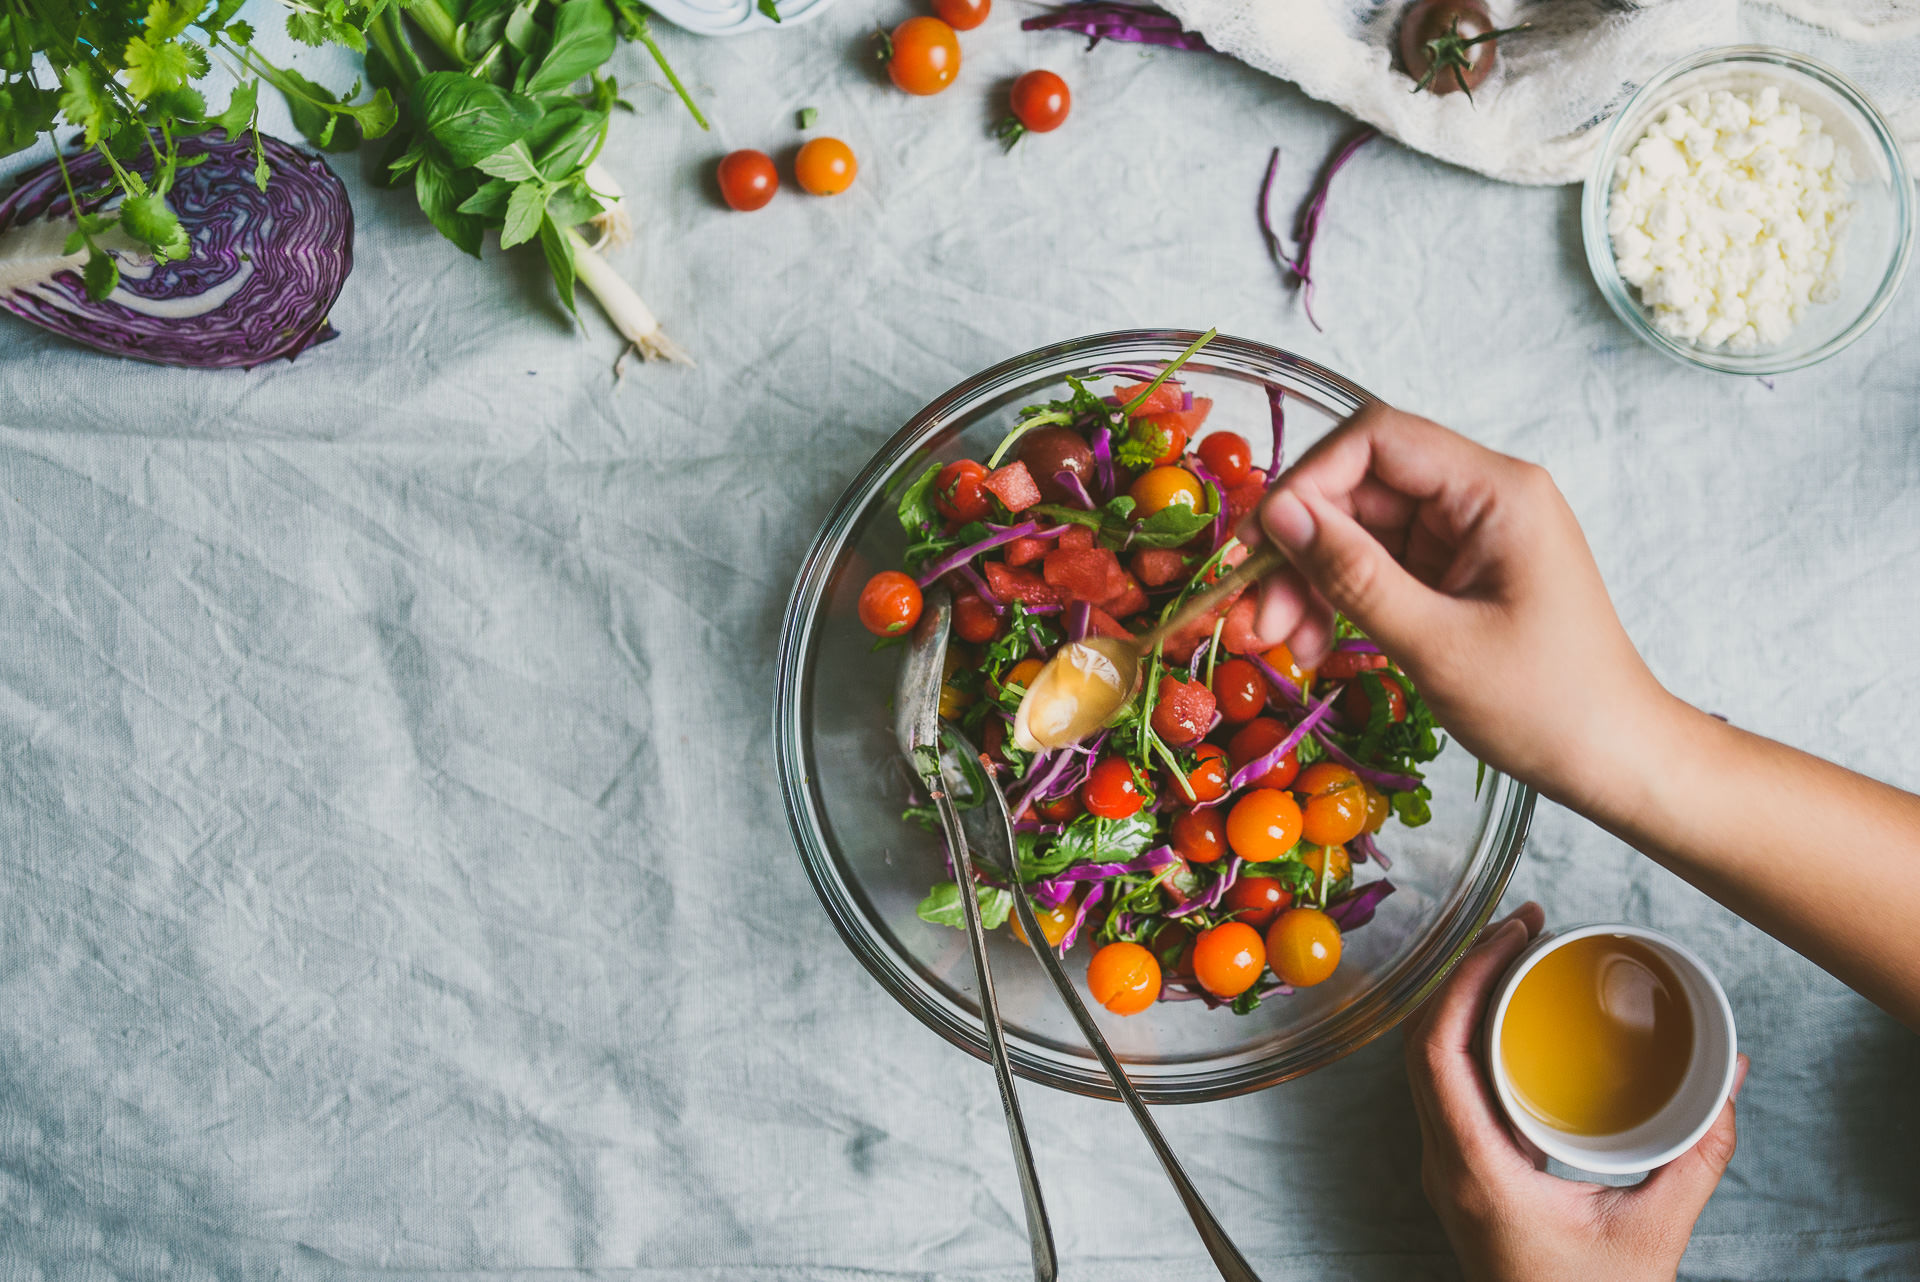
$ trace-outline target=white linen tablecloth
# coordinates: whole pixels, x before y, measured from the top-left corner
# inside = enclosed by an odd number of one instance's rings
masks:
[[[1285,86],[1223,59],[1022,34],[1010,9],[965,38],[966,70],[942,99],[907,99],[863,69],[868,6],[846,4],[809,27],[719,43],[665,37],[717,124],[701,136],[658,89],[640,87],[607,157],[637,201],[640,239],[616,257],[701,367],[609,370],[616,342],[589,306],[583,334],[564,325],[534,255],[463,259],[358,158],[339,161],[360,217],[356,260],[328,346],[251,374],[159,370],[96,357],[0,317],[0,1279],[1018,1279],[1031,1274],[993,1081],[894,1005],[836,939],[792,852],[770,762],[771,651],[792,572],[819,519],[868,454],[915,409],[966,374],[1046,341],[1123,326],[1209,326],[1298,349],[1388,398],[1550,466],[1583,520],[1627,623],[1661,678],[1703,707],[1910,787],[1919,786],[1920,290],[1910,286],[1874,333],[1827,366],[1764,384],[1685,370],[1643,347],[1603,309],[1580,250],[1575,189],[1508,188],[1379,143],[1341,174],[1325,223],[1316,334],[1265,257],[1252,208],[1269,146],[1286,148],[1276,199],[1289,207],[1348,123]],[[1738,1155],[1687,1256],[1688,1278],[1896,1278],[1920,1275],[1920,1040],[1804,962],[1580,820],[1544,805],[1509,900],[1539,896],[1554,920],[1629,918],[1683,934],[1719,969],[1753,1059]],[[1447,1277],[1455,1268],[1419,1188],[1417,1136],[1395,1034],[1318,1076],[1234,1101],[1159,1111],[1196,1178],[1267,1279]],[[1210,1277],[1194,1234],[1118,1107],[1031,1089],[1025,1098],[1070,1280]],[[731,215],[711,194],[711,163],[732,146],[789,151],[803,106],[862,159],[852,192]],[[1068,126],[1005,155],[985,135],[1008,77],[1035,64],[1067,73],[1077,98]],[[1804,877],[1853,877],[1809,812]]]

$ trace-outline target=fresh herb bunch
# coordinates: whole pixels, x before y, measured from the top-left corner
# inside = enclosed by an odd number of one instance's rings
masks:
[[[708,125],[653,38],[647,10],[633,0],[406,0],[306,0],[288,19],[288,33],[309,43],[339,42],[365,54],[368,77],[402,105],[387,156],[387,175],[395,183],[411,178],[419,206],[436,228],[462,249],[478,258],[486,230],[498,231],[502,249],[538,240],[564,305],[573,312],[577,283],[593,292],[621,332],[645,357],[686,360],[645,305],[598,254],[597,245],[626,238],[627,226],[619,185],[596,163],[616,109],[632,110],[604,69],[622,38],[644,45],[701,128]],[[305,98],[289,96],[297,126],[318,146],[344,151],[372,134],[333,110],[311,111]],[[592,221],[601,235],[592,245],[574,229]]]
[[[182,160],[179,141],[217,128],[231,138],[254,132],[255,181],[264,192],[272,172],[257,135],[259,85],[263,79],[331,128],[344,117],[368,137],[386,132],[397,118],[394,100],[384,87],[359,103],[360,85],[336,97],[268,61],[253,47],[254,28],[236,16],[243,0],[0,0],[0,157],[22,151],[63,123],[79,131],[81,144],[106,161],[112,181],[98,190],[68,192],[79,215],[66,247],[68,254],[89,253],[83,273],[90,297],[101,300],[118,284],[119,271],[110,249],[131,250],[164,262],[188,257],[192,247],[166,197],[181,167],[206,160],[204,152]],[[237,81],[223,110],[212,112],[199,85],[219,64]],[[64,171],[67,161],[56,142],[55,153]]]

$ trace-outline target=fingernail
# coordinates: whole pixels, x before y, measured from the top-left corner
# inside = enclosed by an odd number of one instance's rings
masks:
[[[1311,544],[1315,531],[1314,519],[1302,501],[1290,491],[1282,491],[1269,502],[1262,514],[1264,524],[1268,531],[1283,548],[1292,551],[1303,550]]]

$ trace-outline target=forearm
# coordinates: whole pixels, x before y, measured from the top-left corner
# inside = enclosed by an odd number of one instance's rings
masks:
[[[1587,816],[1842,980],[1915,1030],[1920,1032],[1920,798],[1729,725],[1665,695],[1647,710],[1631,763],[1617,763],[1614,785],[1590,790]]]

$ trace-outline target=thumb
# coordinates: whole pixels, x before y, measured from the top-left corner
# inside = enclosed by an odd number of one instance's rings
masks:
[[[1737,1141],[1735,1102],[1749,1065],[1746,1055],[1740,1057],[1733,1088],[1713,1125],[1691,1149],[1655,1172],[1628,1193],[1628,1200],[1646,1213],[1673,1220],[1688,1234],[1716,1188],[1734,1155]]]
[[[1283,487],[1265,501],[1259,515],[1265,534],[1287,553],[1295,568],[1330,605],[1360,626],[1371,637],[1391,650],[1421,637],[1432,591],[1410,574],[1371,533],[1309,484]]]

